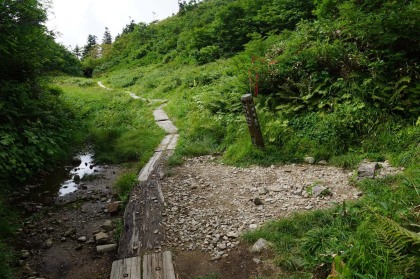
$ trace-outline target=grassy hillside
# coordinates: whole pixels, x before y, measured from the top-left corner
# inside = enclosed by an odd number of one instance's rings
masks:
[[[331,278],[416,278],[420,258],[418,236],[420,219],[418,209],[420,198],[420,96],[419,71],[420,5],[419,1],[289,0],[257,1],[209,1],[183,3],[177,15],[160,22],[127,25],[108,53],[96,61],[95,75],[110,86],[127,89],[145,97],[168,99],[167,111],[180,129],[181,139],[172,163],[181,163],[182,157],[221,152],[226,163],[241,165],[301,162],[305,156],[313,156],[317,161],[326,160],[331,164],[353,169],[363,160],[389,160],[393,165],[406,167],[405,173],[395,178],[354,183],[365,193],[363,198],[355,203],[339,205],[330,210],[298,215],[271,224],[245,237],[249,242],[264,237],[275,243],[276,262],[285,272],[278,278],[324,278],[331,272],[333,260],[340,276]],[[239,98],[248,91],[253,93],[266,145],[265,150],[252,147]]]

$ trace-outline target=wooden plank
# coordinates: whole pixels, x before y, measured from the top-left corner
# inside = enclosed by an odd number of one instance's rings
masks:
[[[165,113],[163,109],[159,108],[155,110],[154,109],[153,113],[155,121],[164,121],[169,120],[169,118],[166,113]]]
[[[162,224],[163,201],[161,199],[158,182],[158,179],[150,179],[145,182],[141,182],[139,186],[134,188],[132,192],[124,214],[124,225],[119,245],[118,256],[121,259],[141,255],[146,252],[150,252],[159,251],[163,242],[165,237],[164,228]]]
[[[141,257],[134,257],[125,259],[122,260],[114,261],[112,265],[111,276],[110,274],[110,279],[141,279]]]
[[[151,172],[152,173],[156,166],[159,162],[162,155],[162,151],[156,151],[153,156],[148,162],[142,169],[138,177],[138,180],[141,182],[147,181],[150,176]]]
[[[155,123],[162,128],[165,132],[170,134],[174,134],[178,132],[178,130],[171,121],[167,120],[168,121],[160,121]]]
[[[147,100],[143,98],[136,95],[135,93],[131,92],[126,92],[134,99],[139,99],[143,101],[145,101]]]
[[[170,134],[166,135],[159,145],[155,151],[165,151],[168,147],[168,146],[173,140],[174,135],[173,134]]]
[[[178,134],[174,134],[172,138],[171,139],[171,140],[167,146],[167,150],[175,150],[177,143],[179,139],[179,135]]]
[[[173,265],[172,260],[172,256],[170,250],[162,253],[156,253],[145,255],[143,259],[143,279],[176,279]]]

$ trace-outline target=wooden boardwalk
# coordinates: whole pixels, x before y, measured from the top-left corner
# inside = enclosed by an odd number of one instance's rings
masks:
[[[162,223],[162,216],[164,201],[164,197],[159,182],[164,172],[164,168],[163,163],[172,153],[176,146],[179,137],[177,128],[173,124],[163,110],[162,106],[154,111],[154,117],[156,122],[167,134],[155,151],[153,156],[140,172],[138,178],[139,184],[131,192],[129,201],[124,212],[124,223],[122,235],[119,243],[118,256],[119,260],[113,262],[110,279],[176,279],[174,268],[172,260],[172,255],[170,251],[162,251],[162,245],[165,239],[165,233]],[[135,95],[134,93],[129,92],[132,98],[137,99],[146,100]],[[99,82],[98,81],[98,85],[106,89],[111,90]]]

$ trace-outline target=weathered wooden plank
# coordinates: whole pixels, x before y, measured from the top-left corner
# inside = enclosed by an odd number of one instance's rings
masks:
[[[166,133],[170,134],[174,134],[178,132],[178,130],[173,124],[170,120],[165,120],[167,121],[160,121],[155,123],[162,128]]]
[[[172,256],[170,250],[162,253],[156,253],[144,255],[143,262],[143,279],[176,279],[172,260]]]
[[[168,136],[167,134],[156,149],[155,151],[165,151],[168,147],[168,145],[172,142],[174,135],[172,134],[168,134]]]
[[[148,251],[154,251],[159,250],[164,240],[164,229],[162,225],[162,219],[163,203],[157,179],[150,179],[145,182],[141,182],[139,186],[133,189],[129,202],[126,207],[124,215],[124,225],[119,245],[118,256],[120,259],[140,255]]]
[[[175,150],[177,143],[179,139],[179,135],[178,134],[174,134],[169,143],[167,146],[167,150]]]
[[[110,278],[111,279],[141,279],[141,257],[131,257],[133,258],[129,258],[116,261],[113,262],[112,267]]]
[[[164,121],[169,120],[169,118],[166,113],[165,113],[163,109],[160,108],[155,110],[154,109],[153,113],[155,121]]]
[[[147,181],[153,171],[158,163],[162,155],[162,151],[156,151],[153,156],[148,162],[142,169],[138,177],[138,180],[141,182]]]

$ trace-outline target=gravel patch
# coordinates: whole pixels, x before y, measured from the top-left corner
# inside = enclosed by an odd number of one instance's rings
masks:
[[[167,245],[184,251],[193,250],[198,250],[209,253],[212,260],[218,260],[228,256],[229,252],[239,245],[239,237],[244,231],[257,228],[268,221],[278,219],[289,215],[293,212],[319,209],[329,207],[336,203],[341,203],[345,200],[355,199],[362,194],[348,182],[352,173],[336,167],[316,165],[301,165],[297,164],[266,167],[255,167],[243,168],[228,166],[218,163],[216,158],[212,156],[206,156],[195,158],[187,159],[183,165],[172,169],[169,176],[160,181],[165,200],[164,224],[166,231]]]

